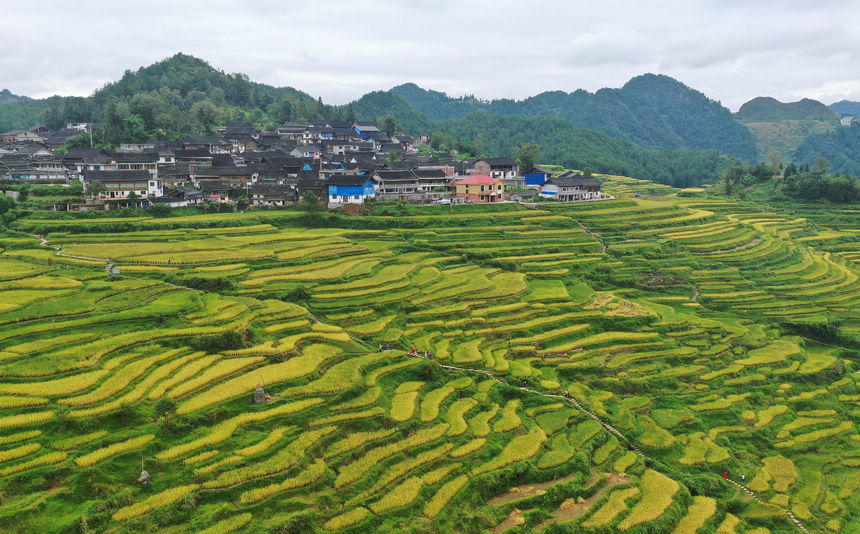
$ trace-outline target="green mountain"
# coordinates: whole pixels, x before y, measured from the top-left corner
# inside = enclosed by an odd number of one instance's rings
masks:
[[[646,74],[632,79],[619,89],[602,89],[593,94],[583,90],[567,93],[562,91],[546,92],[520,101],[503,99],[486,102],[473,97],[451,98],[440,92],[424,90],[414,84],[402,85],[389,90],[433,119],[448,119],[462,117],[474,111],[483,111],[498,115],[554,116],[566,119],[576,126],[598,130],[610,136],[627,140],[651,149],[714,149],[748,160],[756,159],[755,142],[750,132],[734,120],[730,111],[704,95],[667,76]]]
[[[409,104],[403,99],[396,95],[386,91],[375,91],[364,95],[359,99],[351,103],[356,118],[360,120],[377,120],[388,115],[393,115],[397,120],[403,130],[414,135],[428,134],[437,128],[436,123],[430,119],[424,114]]]
[[[849,127],[840,127],[831,132],[808,137],[797,149],[793,155],[793,161],[811,165],[819,157],[824,157],[831,163],[828,171],[860,176],[860,125],[855,124]]]
[[[16,95],[12,93],[7,89],[3,89],[0,93],[0,104],[8,103],[21,102],[31,100],[29,97]]]
[[[837,102],[830,105],[829,108],[841,116],[844,115],[854,116],[855,115],[860,115],[860,102],[856,102],[844,100]]]
[[[575,126],[569,121],[556,117],[499,116],[482,111],[473,113],[463,118],[439,122],[440,130],[453,139],[482,145],[484,153],[491,155],[513,154],[515,147],[532,141],[541,147],[543,160],[567,167],[580,169],[589,166],[597,172],[646,178],[678,187],[683,187],[717,182],[722,171],[740,160],[713,150],[691,150],[687,149],[659,150],[648,149],[626,140],[611,137],[599,131]]]
[[[837,114],[821,102],[810,99],[803,99],[797,102],[783,103],[771,97],[757,97],[742,105],[735,117],[742,121],[772,121],[795,120],[833,120],[838,118]]]
[[[72,121],[91,121],[103,124],[102,141],[108,144],[150,138],[164,138],[210,130],[217,124],[233,121],[255,122],[271,128],[286,120],[317,118],[326,107],[308,94],[289,87],[275,87],[250,81],[245,74],[226,74],[198,58],[180,53],[137,71],[126,71],[121,79],[96,91],[89,97],[58,97],[0,104],[0,131],[42,123],[55,130]]]

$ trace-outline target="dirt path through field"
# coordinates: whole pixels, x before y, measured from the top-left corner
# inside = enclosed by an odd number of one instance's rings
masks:
[[[545,493],[544,489],[550,486],[570,480],[575,476],[575,473],[564,477],[539,483],[527,484],[511,488],[508,492],[491,498],[488,502],[491,506],[495,506],[505,504],[513,501],[532,497],[537,495],[541,495]]]

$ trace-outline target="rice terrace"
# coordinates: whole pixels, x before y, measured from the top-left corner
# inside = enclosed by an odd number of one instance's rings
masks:
[[[411,207],[381,203],[353,215],[287,209],[160,217],[35,213],[12,222],[0,237],[0,531],[9,532],[587,532],[675,533],[860,532],[860,438],[856,426],[860,405],[856,368],[860,333],[860,212],[856,206],[770,206],[616,176],[598,176],[615,201]]]

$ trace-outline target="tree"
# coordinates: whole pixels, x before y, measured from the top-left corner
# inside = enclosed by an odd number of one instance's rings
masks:
[[[538,163],[541,153],[540,147],[534,143],[525,143],[516,148],[515,153],[520,166],[521,172],[528,170]]]
[[[383,118],[381,132],[390,137],[394,135],[397,130],[398,130],[399,126],[394,116],[389,114],[384,119]]]
[[[768,156],[768,162],[771,172],[773,176],[779,176],[781,172],[783,167],[781,154],[777,151],[771,151]]]
[[[107,189],[104,183],[99,181],[93,181],[87,183],[86,188],[86,192],[88,197],[92,198],[96,198],[101,195],[105,193]]]
[[[177,404],[175,400],[171,398],[167,397],[163,397],[156,403],[155,408],[155,412],[156,418],[164,418],[165,422],[167,421],[170,415],[175,413],[177,409]]]
[[[587,177],[591,177],[593,173],[591,167],[587,166],[583,168],[583,176]]]
[[[818,174],[822,174],[826,173],[830,166],[830,162],[826,158],[822,157],[818,157],[814,162],[812,168],[812,172]]]
[[[308,191],[303,194],[300,200],[297,204],[298,208],[310,215],[311,214],[318,212],[322,209],[320,199],[315,193]]]
[[[208,131],[214,131],[213,129],[218,119],[218,109],[210,100],[206,99],[198,102],[192,106],[190,111],[192,116],[196,118],[204,129]]]
[[[442,146],[444,141],[444,134],[440,131],[436,131],[431,135],[430,139],[430,143],[431,147],[435,150],[439,150]]]
[[[791,163],[785,167],[785,170],[783,176],[787,178],[798,173],[797,166],[793,163]]]

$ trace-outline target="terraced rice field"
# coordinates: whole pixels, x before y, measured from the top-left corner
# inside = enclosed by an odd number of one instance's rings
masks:
[[[0,263],[0,521],[7,532],[134,531],[287,532],[319,531],[478,532],[516,527],[526,531],[735,532],[796,530],[787,511],[815,531],[859,531],[856,350],[860,337],[859,245],[850,222],[824,227],[823,220],[724,201],[674,196],[673,189],[623,177],[602,177],[619,200],[527,210],[504,205],[403,217],[368,216],[333,218],[327,228],[306,228],[297,212],[105,220],[26,218],[15,222]],[[64,252],[22,241],[23,231],[39,231]],[[754,490],[760,501],[721,478],[723,472]],[[151,476],[146,486],[136,482],[143,468]]]

